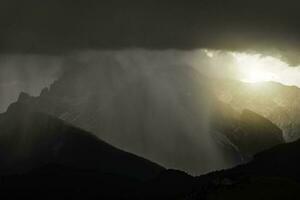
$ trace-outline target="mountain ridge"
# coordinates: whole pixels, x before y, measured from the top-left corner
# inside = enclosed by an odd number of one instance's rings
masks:
[[[32,110],[26,106],[19,103],[16,103],[11,105],[6,113],[0,115],[0,126],[1,130],[0,139],[0,158],[2,171],[19,171],[19,166],[21,166],[20,171],[26,171],[32,168],[51,163],[56,163],[81,169],[92,170],[97,170],[108,173],[110,172],[118,174],[118,173],[135,177],[139,179],[148,179],[154,176],[160,171],[165,168],[147,160],[126,152],[120,150],[99,139],[86,131],[73,127],[67,123],[48,115]]]

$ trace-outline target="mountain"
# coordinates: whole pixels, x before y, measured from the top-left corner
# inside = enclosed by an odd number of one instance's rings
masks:
[[[279,83],[272,82],[252,83],[246,83],[225,79],[215,79],[214,84],[214,91],[219,100],[231,106],[235,110],[239,112],[245,109],[248,109],[257,113],[269,119],[281,129],[283,130],[284,139],[288,142],[297,140],[300,136],[299,134],[300,126],[300,89],[294,86],[286,86]]]
[[[74,127],[60,120],[45,114],[36,112],[19,103],[11,105],[6,113],[0,115],[0,175],[4,175],[29,172],[27,171],[47,165],[59,165],[81,170],[85,170],[94,171],[98,173],[111,174],[117,176],[126,177],[142,181],[155,177],[164,168],[154,163],[142,158],[120,150],[102,141],[90,133]]]
[[[0,175],[0,196],[4,198],[9,197],[39,199],[43,197],[62,199],[81,199],[83,198],[94,199],[180,199],[196,200],[197,199],[213,200],[220,199],[268,199],[272,200],[281,199],[299,199],[300,195],[299,191],[300,187],[300,139],[296,142],[278,145],[255,155],[253,160],[248,163],[229,169],[214,172],[197,177],[190,176],[184,172],[176,170],[162,170],[150,179],[142,181],[118,174],[110,173],[104,173],[103,171],[95,170],[80,169],[68,166],[48,163],[23,173]],[[122,164],[118,166],[122,169]]]
[[[257,127],[270,127],[266,136],[277,139],[272,139],[262,147],[252,147],[251,151],[246,152],[237,144],[243,141],[247,141],[247,137],[257,131],[243,127],[244,132],[238,132],[238,140],[232,141],[232,137],[224,132],[231,133],[235,130],[240,130],[240,124],[244,124],[240,118],[241,113],[235,111],[220,118],[221,113],[224,109],[229,110],[227,105],[219,101],[213,93],[209,79],[191,67],[179,65],[165,66],[155,66],[125,65],[120,63],[116,57],[109,55],[97,55],[89,57],[88,62],[71,63],[72,67],[68,70],[49,88],[44,89],[39,97],[31,97],[22,93],[17,103],[21,103],[33,109],[61,119],[73,125],[93,133],[99,138],[119,148],[143,157],[167,167],[181,170],[196,174],[206,173],[212,170],[227,168],[245,161],[244,154],[247,158],[262,149],[266,149],[284,141],[276,138],[278,134],[278,130],[269,125]],[[261,141],[253,141],[252,146]]]
[[[219,135],[225,136],[242,155],[243,158],[246,159],[250,158],[257,153],[279,144],[284,143],[283,135],[281,130],[274,124],[269,120],[256,113],[246,109],[240,113],[236,111],[231,107],[225,104],[220,103],[220,106],[216,107],[213,113],[212,122],[214,129],[219,132]]]
[[[75,100],[79,101],[78,97],[66,98],[68,90],[64,88],[65,93],[55,96],[51,90],[44,90],[39,97],[32,97],[24,93],[20,94],[18,101],[10,106],[6,113],[0,114],[0,196],[4,198],[23,197],[42,198],[46,195],[51,198],[62,199],[74,198],[105,199],[239,199],[278,199],[289,198],[297,199],[299,190],[300,172],[300,163],[298,162],[300,154],[300,141],[277,145],[283,142],[281,130],[269,120],[264,117],[249,110],[237,111],[230,106],[214,99],[209,102],[213,105],[206,114],[210,115],[209,126],[211,139],[209,144],[218,148],[206,150],[220,150],[220,157],[211,157],[211,159],[222,159],[244,157],[242,158],[253,157],[248,163],[226,170],[218,171],[197,177],[192,176],[184,172],[165,168],[147,160],[120,150],[99,139],[100,133],[96,136],[69,124],[74,122],[77,118],[73,121],[66,122],[56,118],[55,114],[60,114],[65,110],[65,116],[78,110],[85,111],[81,104],[73,104]],[[190,165],[195,165],[188,169],[199,167],[199,160],[205,165],[203,156],[198,160],[187,154],[183,161],[188,161]],[[170,138],[159,145],[154,146],[150,149],[163,150],[163,144],[172,143],[174,138]],[[92,112],[95,105],[102,102],[100,97],[88,111],[92,115],[90,119],[100,114],[97,112]],[[183,153],[183,150],[179,148],[170,153],[176,159],[176,152]],[[190,148],[185,141],[180,138],[183,146]],[[203,145],[204,141],[199,140],[194,144]],[[206,155],[217,156],[209,151]],[[86,93],[94,90],[90,89]],[[204,90],[207,94],[212,94]],[[73,99],[73,103],[68,101]]]
[[[213,189],[207,192],[207,195],[212,197],[208,199],[251,199],[255,198],[262,199],[299,199],[300,195],[299,191],[300,187],[300,140],[291,143],[281,144],[269,149],[256,154],[251,162],[247,164],[238,166],[234,168],[213,173],[198,177],[198,181],[205,180],[209,180],[210,183]]]
[[[277,199],[300,199],[300,190],[300,139],[295,142],[282,144],[261,152],[255,155],[253,160],[248,163],[229,169],[214,172],[197,177],[193,177],[179,171],[169,170],[164,171],[155,179],[149,182],[131,194],[131,198],[142,199],[189,199],[187,200],[204,199],[215,200],[220,199],[224,200],[229,199],[268,199],[272,200]]]

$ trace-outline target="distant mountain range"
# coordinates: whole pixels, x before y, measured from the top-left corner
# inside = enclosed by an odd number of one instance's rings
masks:
[[[61,119],[73,125],[93,133],[101,139],[119,148],[156,162],[168,168],[180,169],[195,174],[200,174],[213,170],[227,168],[248,160],[253,154],[262,150],[283,142],[281,131],[268,120],[261,120],[261,117],[250,112],[237,112],[217,99],[212,90],[210,80],[192,68],[184,66],[171,66],[146,68],[142,66],[125,67],[117,62],[114,58],[107,57],[102,58],[105,64],[101,65],[91,64],[87,66],[78,66],[66,71],[63,76],[48,88],[44,89],[39,97],[31,97],[25,93],[21,94],[17,103],[25,104],[33,110],[39,111]],[[245,148],[246,141],[251,141],[251,147]],[[257,127],[253,130],[248,125]]]

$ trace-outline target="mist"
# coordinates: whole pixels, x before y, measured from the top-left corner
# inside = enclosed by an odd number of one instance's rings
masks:
[[[138,155],[154,161],[166,167],[184,170],[194,174],[199,174],[236,165],[240,162],[237,154],[236,147],[211,126],[213,117],[219,104],[217,97],[213,94],[211,84],[214,78],[220,78],[239,79],[237,62],[232,52],[214,51],[205,49],[189,50],[177,50],[173,49],[165,50],[126,49],[115,51],[79,51],[61,56],[21,55],[5,55],[1,57],[0,73],[1,91],[1,110],[5,110],[9,104],[15,101],[22,90],[33,96],[38,96],[43,88],[48,87],[49,89],[41,98],[37,97],[31,104],[44,112],[55,116],[85,130],[92,132],[99,138],[121,149]]]
[[[188,52],[172,50],[166,51],[151,51],[135,49],[135,50],[91,52],[81,52],[66,59],[66,65],[76,66],[75,68],[65,67],[69,71],[50,88],[50,96],[60,94],[74,105],[68,112],[60,116],[64,120],[68,121],[94,133],[100,138],[115,146],[159,163],[169,168],[183,169],[192,173],[203,173],[215,169],[231,166],[235,161],[223,157],[222,149],[213,138],[210,129],[210,115],[215,100],[204,77],[192,67],[190,62],[194,55]],[[64,88],[68,88],[68,94],[61,94]],[[207,58],[205,52],[200,52],[200,56]]]
[[[21,91],[29,94],[34,96],[38,96],[43,88],[49,86],[59,77],[62,72],[62,68],[61,64],[62,58],[55,56],[28,55],[1,55],[0,58],[0,113],[5,111],[11,103],[16,101]]]
[[[217,103],[217,99],[211,91],[206,76],[213,74],[217,75],[219,70],[214,70],[221,60],[212,61],[206,50],[187,51],[175,50],[156,51],[139,49],[129,49],[116,51],[92,51],[76,52],[63,56],[6,56],[2,58],[1,67],[1,81],[2,85],[1,94],[5,98],[1,100],[1,107],[4,112],[8,105],[16,100],[20,91],[24,91],[33,96],[38,96],[44,87],[48,87],[49,91],[40,99],[41,103],[39,109],[93,133],[101,139],[121,149],[141,156],[154,161],[166,167],[184,170],[194,174],[204,173],[213,170],[232,166],[239,162],[233,150],[227,150],[215,137],[215,131],[211,130],[211,116]]]

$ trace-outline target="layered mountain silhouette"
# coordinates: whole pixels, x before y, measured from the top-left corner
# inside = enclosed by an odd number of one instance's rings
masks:
[[[73,63],[73,67],[66,71],[62,77],[51,85],[50,89],[44,89],[39,97],[31,97],[23,93],[16,104],[21,103],[32,109],[61,119],[73,125],[93,133],[98,137],[119,148],[154,161],[168,168],[180,169],[195,174],[205,173],[215,169],[231,167],[246,160],[257,152],[283,142],[280,130],[268,120],[264,120],[258,115],[236,111],[217,99],[213,92],[208,80],[194,69],[187,66],[169,66],[161,67],[125,66],[119,63],[113,56],[105,55],[99,55],[89,58],[89,63]],[[251,147],[245,147],[248,139]],[[255,126],[255,129],[249,128],[248,124]]]
[[[300,136],[299,134],[300,126],[300,90],[298,87],[292,86],[286,86],[279,83],[272,82],[252,83],[246,83],[225,79],[216,79],[213,81],[215,93],[220,100],[225,103],[230,105],[234,109],[240,112],[245,109],[251,110],[267,118],[283,130],[284,139],[289,142],[297,140]]]

